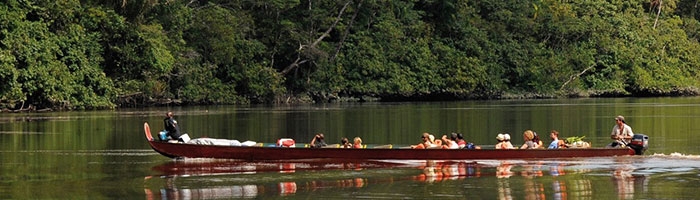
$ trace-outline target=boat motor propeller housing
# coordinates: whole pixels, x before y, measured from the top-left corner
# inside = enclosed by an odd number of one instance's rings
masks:
[[[648,142],[649,138],[647,135],[641,134],[635,134],[632,139],[629,145],[628,146],[634,150],[636,155],[642,155],[648,148]]]

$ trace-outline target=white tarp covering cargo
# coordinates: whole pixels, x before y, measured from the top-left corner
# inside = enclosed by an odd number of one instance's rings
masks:
[[[197,138],[189,141],[188,144],[208,145],[227,146],[253,146],[257,144],[256,142],[252,141],[246,141],[242,143],[237,140],[220,139],[212,138]]]

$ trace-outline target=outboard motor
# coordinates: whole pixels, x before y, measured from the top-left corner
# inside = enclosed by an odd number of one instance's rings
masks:
[[[634,150],[636,155],[642,155],[648,148],[648,142],[649,138],[647,135],[641,134],[635,134],[632,139],[629,145],[628,143],[628,146]]]

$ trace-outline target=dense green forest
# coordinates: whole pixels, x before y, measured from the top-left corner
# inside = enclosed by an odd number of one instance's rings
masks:
[[[310,102],[353,100],[438,100],[531,97],[697,95],[700,84],[700,10],[697,0],[418,0],[392,1],[366,0],[181,0],[5,0],[0,3],[0,109],[86,109],[155,104],[220,104]]]

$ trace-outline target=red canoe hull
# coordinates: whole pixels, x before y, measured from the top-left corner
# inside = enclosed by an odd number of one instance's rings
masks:
[[[558,149],[554,150],[540,149],[500,150],[490,149],[470,150],[430,149],[359,149],[325,148],[318,149],[304,148],[251,147],[237,147],[202,145],[171,143],[149,141],[152,148],[163,155],[173,158],[209,158],[255,160],[283,160],[306,159],[386,159],[409,160],[454,160],[477,159],[525,159],[548,158],[592,157],[635,155],[634,149],[615,149],[599,148],[577,149]]]
[[[148,125],[144,123],[144,130],[150,146],[157,152],[165,156],[173,158],[207,158],[253,160],[287,160],[310,159],[355,159],[400,160],[457,160],[480,159],[528,159],[551,158],[590,157],[601,157],[635,155],[634,150],[627,148],[614,148],[558,149],[551,150],[545,149],[517,149],[507,150],[485,149],[474,150],[468,149],[371,149],[319,148],[321,149],[301,148],[257,147],[241,147],[187,144],[156,141],[151,137]]]

